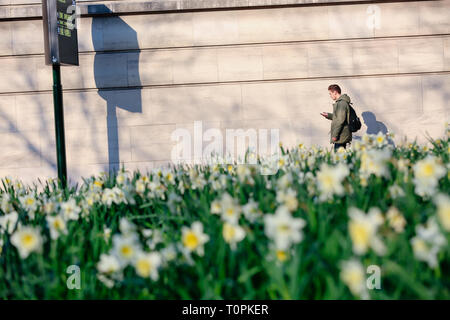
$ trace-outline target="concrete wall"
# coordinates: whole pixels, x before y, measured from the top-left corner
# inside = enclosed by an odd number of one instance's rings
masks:
[[[80,66],[62,68],[68,165],[70,175],[75,180],[82,176],[100,172],[121,163],[130,169],[144,169],[169,162],[174,142],[169,138],[176,128],[193,129],[194,120],[203,120],[203,129],[218,128],[224,132],[228,128],[279,128],[281,141],[286,145],[301,143],[329,146],[329,122],[318,113],[332,110],[326,87],[337,82],[352,98],[357,111],[365,123],[358,135],[386,130],[395,132],[397,141],[404,137],[425,141],[425,132],[436,138],[443,133],[444,123],[450,119],[450,0],[434,1],[225,0],[161,0],[140,2],[120,1],[79,1],[82,16],[79,23]],[[44,65],[41,11],[39,0],[0,0],[0,176],[17,176],[26,180],[56,175],[51,68]]]

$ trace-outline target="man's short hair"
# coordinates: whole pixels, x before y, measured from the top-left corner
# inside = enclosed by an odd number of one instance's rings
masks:
[[[341,93],[341,89],[337,84],[333,84],[329,86],[328,89],[330,91],[335,91],[339,93],[340,95]]]

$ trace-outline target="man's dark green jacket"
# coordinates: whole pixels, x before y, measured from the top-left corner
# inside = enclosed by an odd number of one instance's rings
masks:
[[[332,120],[331,125],[331,132],[330,143],[349,143],[352,139],[352,134],[348,125],[349,103],[351,102],[350,97],[346,94],[342,94],[336,101],[333,105],[333,113],[328,113],[327,119]],[[331,140],[334,136],[337,140],[335,141]]]

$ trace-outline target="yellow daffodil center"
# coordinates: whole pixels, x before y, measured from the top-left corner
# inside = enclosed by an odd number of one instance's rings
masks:
[[[226,214],[230,216],[232,216],[234,213],[234,209],[233,208],[229,208],[226,210]]]
[[[276,252],[276,256],[278,260],[282,262],[286,260],[287,258],[287,253],[285,251],[281,250],[277,250]]]
[[[358,245],[365,246],[368,244],[369,238],[369,232],[367,228],[363,225],[359,223],[351,223],[349,228],[351,237],[354,243]]]
[[[55,220],[53,224],[53,227],[58,230],[62,229],[62,224],[60,220]]]
[[[235,229],[231,226],[227,224],[224,227],[224,232],[223,230],[224,239],[228,242],[232,240],[230,239],[233,239],[235,235]]]
[[[104,184],[100,181],[95,181],[94,184],[96,186],[100,187]]]
[[[417,252],[424,252],[428,251],[428,249],[427,245],[424,240],[419,239],[418,240],[414,242],[413,247],[414,245],[414,250]]]
[[[278,231],[281,233],[286,233],[290,231],[290,229],[289,225],[285,224],[280,225],[278,227]]]
[[[434,166],[430,164],[425,164],[423,168],[423,171],[422,171],[425,176],[429,177],[433,175],[434,171]]]
[[[330,188],[333,184],[333,180],[331,176],[329,175],[324,175],[326,176],[322,176],[321,180],[323,185],[325,186],[323,187]]]
[[[357,286],[363,280],[361,276],[361,273],[356,271],[351,271],[346,275],[346,279],[350,286],[350,287]]]
[[[31,247],[33,246],[35,242],[35,238],[30,234],[24,234],[22,238],[22,242],[25,248],[26,247]]]
[[[121,254],[125,257],[130,257],[132,255],[133,251],[133,249],[129,246],[123,246],[120,251],[121,251]]]
[[[136,269],[139,275],[145,277],[149,276],[149,275],[151,271],[152,267],[151,263],[147,260],[141,259],[136,264]]]
[[[194,249],[198,246],[199,242],[199,240],[197,236],[191,231],[190,231],[184,236],[183,241],[184,246],[192,250],[193,249]]]

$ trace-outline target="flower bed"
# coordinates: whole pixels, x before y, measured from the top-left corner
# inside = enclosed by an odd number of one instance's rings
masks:
[[[121,171],[115,176],[103,175],[89,178],[79,187],[61,190],[54,181],[26,187],[19,182],[4,178],[1,194],[0,233],[0,298],[29,299],[275,299],[417,299],[450,299],[450,224],[449,127],[443,139],[431,140],[430,148],[411,143],[393,147],[384,135],[366,135],[359,141],[354,141],[351,149],[331,153],[322,148],[300,146],[289,150],[282,148],[276,175],[261,175],[257,165],[221,165],[175,166],[146,173]],[[76,280],[67,268],[78,265],[80,278]]]

